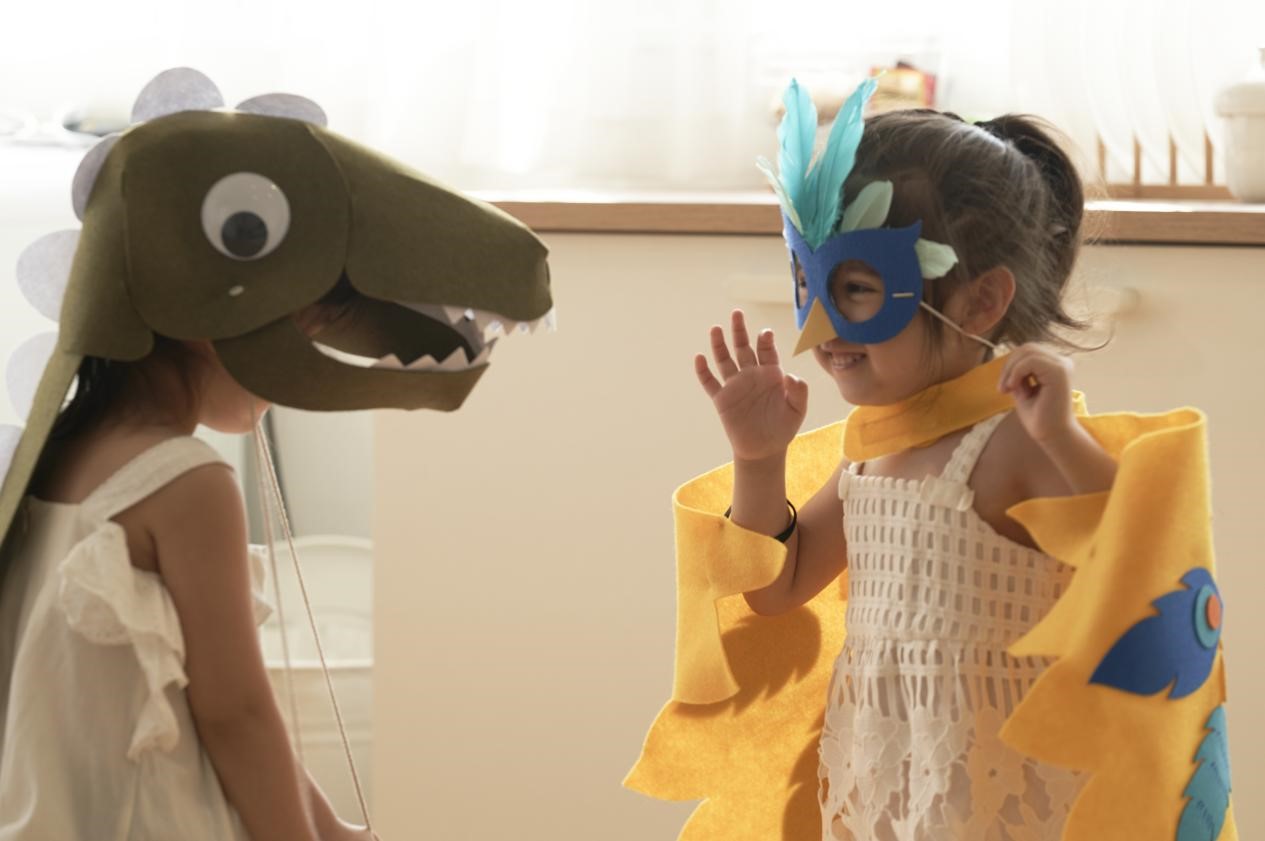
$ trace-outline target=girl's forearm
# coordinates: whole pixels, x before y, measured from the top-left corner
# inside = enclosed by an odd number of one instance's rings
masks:
[[[1040,442],[1041,446],[1056,466],[1075,494],[1095,493],[1110,489],[1114,481],[1117,469],[1116,462],[1079,423],[1073,423],[1066,433]]]
[[[300,774],[300,784],[305,789],[310,809],[320,841],[339,841],[348,837],[348,833],[361,832],[366,840],[370,837],[364,828],[347,823],[339,817],[321,788],[308,771],[302,770]]]
[[[786,460],[785,453],[773,458],[756,461],[735,460],[733,501],[731,520],[746,529],[774,537],[785,530],[789,520],[785,478]],[[790,600],[797,562],[798,534],[792,534],[786,542],[787,555],[781,571],[776,579],[765,587],[745,594],[748,605],[758,614],[775,615],[795,606]]]
[[[319,836],[307,803],[307,793],[300,784],[300,773],[279,713],[273,703],[244,708],[237,714],[208,721],[195,719],[199,737],[216,771],[227,798],[237,811],[250,838],[256,841],[318,841]]]
[[[734,486],[731,519],[734,523],[748,530],[772,536],[781,533],[788,524],[790,516],[786,500],[786,484],[785,480],[786,458],[785,453],[774,457],[754,461],[734,460]]]

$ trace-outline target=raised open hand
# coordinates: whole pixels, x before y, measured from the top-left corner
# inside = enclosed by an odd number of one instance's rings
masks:
[[[808,388],[806,382],[782,371],[771,329],[761,332],[754,347],[750,344],[743,311],[734,309],[732,321],[733,356],[726,343],[723,328],[718,325],[710,329],[711,348],[720,378],[713,375],[705,355],[695,356],[695,371],[701,385],[713,402],[729,440],[736,460],[756,460],[783,454],[804,421],[807,407]]]

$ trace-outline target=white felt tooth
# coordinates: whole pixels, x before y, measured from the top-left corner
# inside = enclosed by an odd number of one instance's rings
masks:
[[[370,358],[361,356],[343,351],[317,342],[313,342],[313,346],[322,354],[342,363],[350,366],[363,368],[371,365],[372,361]]]
[[[556,309],[551,308],[542,318],[541,320],[546,328],[550,332],[555,332],[557,329],[557,320]]]
[[[436,370],[439,364],[431,355],[424,355],[408,365],[406,370],[415,371]]]
[[[530,326],[528,322],[518,322],[516,325],[517,331],[522,334],[526,334],[530,332]]]
[[[458,371],[463,370],[468,367],[463,349],[457,346],[443,361],[439,363],[438,369],[445,371]]]
[[[19,287],[25,297],[38,312],[54,321],[58,319],[79,238],[79,230],[65,230],[44,235],[28,246],[19,256],[16,273]]]
[[[133,107],[131,119],[134,124],[184,111],[197,110],[210,110],[224,106],[224,99],[216,86],[207,76],[196,70],[186,67],[177,67],[161,72],[143,88]]]
[[[24,420],[29,415],[41,377],[56,346],[57,332],[40,333],[28,339],[15,350],[8,363],[6,371],[6,378],[10,402],[18,416]]]
[[[401,369],[405,366],[400,359],[394,354],[388,354],[377,361],[370,367],[375,368]]]
[[[328,124],[327,115],[319,105],[311,100],[301,96],[285,93],[271,93],[250,98],[236,105],[234,109],[240,112],[294,119],[313,124],[325,128]]]
[[[72,205],[77,218],[83,220],[87,204],[101,168],[109,153],[121,135],[116,133],[105,136],[87,152],[77,168],[72,184]]]
[[[13,456],[21,437],[22,428],[10,425],[0,425],[0,484],[2,484],[5,476],[12,462]]]

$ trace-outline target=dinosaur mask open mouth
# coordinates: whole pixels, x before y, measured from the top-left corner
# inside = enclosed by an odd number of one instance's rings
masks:
[[[543,325],[552,329],[553,313],[528,321],[517,321],[501,314],[467,307],[380,301],[357,295],[332,324],[313,334],[312,343],[319,352],[346,365],[357,367],[413,372],[460,372],[488,364],[494,347],[501,337],[518,332],[533,333]],[[371,320],[375,327],[358,338],[342,327],[342,321],[358,322]]]

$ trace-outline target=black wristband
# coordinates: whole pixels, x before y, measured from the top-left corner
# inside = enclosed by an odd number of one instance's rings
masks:
[[[787,505],[790,510],[791,516],[790,522],[783,531],[771,537],[776,540],[784,544],[786,543],[794,532],[797,525],[797,508],[787,499]],[[732,505],[726,509],[723,515],[726,519],[730,517],[732,510]]]

